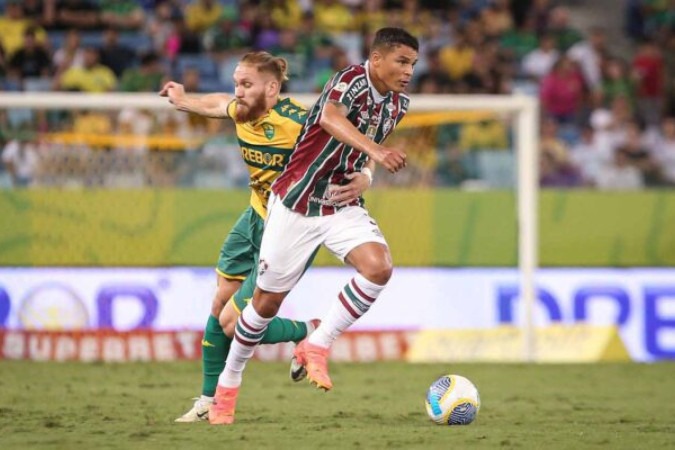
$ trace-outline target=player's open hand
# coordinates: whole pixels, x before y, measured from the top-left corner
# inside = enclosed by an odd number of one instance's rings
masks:
[[[370,181],[368,176],[360,172],[353,172],[345,175],[345,177],[351,181],[347,184],[333,187],[331,190],[331,195],[330,199],[340,206],[347,206],[356,200],[367,190],[370,185]]]
[[[184,96],[185,94],[184,86],[182,84],[172,81],[168,81],[160,91],[159,95],[164,97],[168,97],[170,103],[175,104],[175,102]]]
[[[393,148],[380,146],[379,150],[369,156],[375,160],[375,162],[385,167],[390,172],[394,174],[406,166],[406,155],[403,151]]]

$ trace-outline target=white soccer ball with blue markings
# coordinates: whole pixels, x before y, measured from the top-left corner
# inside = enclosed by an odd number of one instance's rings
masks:
[[[429,416],[435,423],[443,425],[466,425],[473,422],[480,408],[480,400],[478,391],[474,384],[466,378],[458,375],[446,375],[441,377],[432,384],[428,390],[425,402],[426,409]]]

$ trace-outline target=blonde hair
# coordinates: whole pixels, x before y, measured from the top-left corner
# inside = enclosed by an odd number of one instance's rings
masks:
[[[241,60],[240,63],[250,64],[256,66],[258,71],[272,74],[280,83],[288,80],[288,64],[287,60],[281,57],[276,57],[265,51],[258,51],[254,52],[250,52],[244,55]]]

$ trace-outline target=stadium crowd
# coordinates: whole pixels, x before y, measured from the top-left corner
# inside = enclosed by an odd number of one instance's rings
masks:
[[[286,92],[318,92],[334,71],[364,58],[373,31],[383,26],[402,26],[420,38],[421,47],[411,93],[494,94],[523,93],[541,98],[541,127],[540,180],[543,187],[596,187],[602,189],[632,189],[675,185],[675,0],[627,0],[625,31],[633,43],[618,55],[609,50],[606,29],[577,30],[564,0],[456,0],[444,2],[411,0],[0,0],[0,89],[7,91],[155,92],[169,79],[181,81],[190,92],[232,91],[231,75],[238,58],[249,49],[264,49],[289,61],[291,70]],[[216,169],[210,178],[228,179],[232,186],[245,185],[246,177],[236,160],[237,152],[222,152],[222,146],[237,147],[223,124],[179,113],[153,115],[142,111],[122,110],[113,116],[90,112],[67,114],[12,110],[0,112],[0,140],[3,166],[15,185],[62,185],[77,179],[76,185],[200,185],[196,178],[208,185],[205,169]],[[407,175],[377,177],[380,184],[507,187],[513,184],[513,133],[509,118],[493,116],[476,120],[443,120],[403,132],[397,143],[410,151],[410,169]],[[45,144],[46,130],[99,136],[121,134],[177,136],[182,144],[162,141],[158,144],[80,141],[78,146],[65,139]],[[199,144],[184,145],[190,137],[205,137]]]

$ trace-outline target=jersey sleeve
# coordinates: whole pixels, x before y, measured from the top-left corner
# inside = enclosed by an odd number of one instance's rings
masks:
[[[355,104],[355,100],[367,92],[368,86],[367,79],[364,71],[348,70],[337,73],[333,79],[327,84],[326,88],[327,94],[326,101],[336,101],[341,103],[351,110]]]
[[[236,102],[233,98],[228,104],[226,108],[226,110],[228,117],[233,118],[235,117],[236,111]]]

